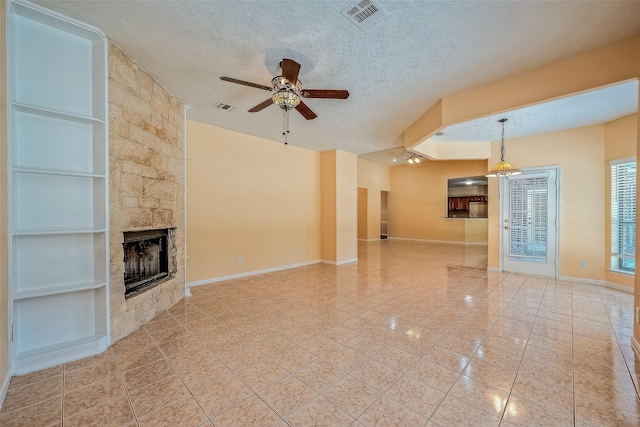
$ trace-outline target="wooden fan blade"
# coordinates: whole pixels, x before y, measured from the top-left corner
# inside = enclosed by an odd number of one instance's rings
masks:
[[[290,82],[295,85],[297,82],[298,76],[300,69],[301,65],[298,63],[290,59],[284,58],[281,63],[282,72],[282,76]]]
[[[301,101],[295,108],[304,117],[308,120],[311,120],[317,117],[317,116],[305,103]]]
[[[272,89],[271,87],[258,84],[245,81],[223,76],[224,77],[220,77],[221,80],[230,82],[243,85],[252,87],[269,91],[273,90]]]
[[[273,102],[271,98],[269,98],[269,99],[261,103],[249,110],[247,111],[252,112],[258,112],[262,110],[272,104]]]
[[[314,98],[337,99],[347,99],[349,96],[349,92],[346,90],[330,90],[308,89],[302,89],[302,96],[306,98]]]

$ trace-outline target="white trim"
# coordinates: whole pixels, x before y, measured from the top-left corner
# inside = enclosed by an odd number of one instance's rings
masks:
[[[184,157],[183,166],[183,231],[184,235],[183,244],[183,277],[184,297],[190,297],[191,293],[188,287],[187,280],[187,265],[188,261],[187,246],[187,228],[188,224],[187,219],[187,165],[188,158],[187,155],[187,111],[191,108],[185,104],[183,104],[183,159]]]
[[[595,285],[604,286],[605,286],[605,281],[603,280],[593,279],[583,278],[568,276],[559,276],[557,280],[561,280],[573,282],[577,282]],[[547,276],[550,277],[554,277],[552,276]]]
[[[502,272],[502,270],[498,267],[487,267],[487,271],[494,272]]]
[[[1,408],[7,393],[11,378],[12,378],[12,374],[11,370],[8,370],[6,374],[5,378],[0,389],[0,408]]]
[[[471,242],[449,241],[436,240],[422,239],[409,238],[393,237],[388,237],[387,240],[393,240],[414,241],[430,243],[447,244],[458,245],[481,246],[487,246],[489,242]]]
[[[611,160],[607,163],[611,166],[627,163],[636,162],[636,157],[627,157],[627,158],[612,160]]]
[[[630,293],[634,293],[634,287],[622,285],[617,283],[606,281],[605,280],[604,286],[612,288],[618,290]]]
[[[186,283],[188,288],[202,285],[220,282],[233,279],[247,277],[267,273],[290,269],[296,268],[319,263],[324,261],[318,260],[312,260],[312,261],[276,267],[248,272],[232,275],[201,280]]]
[[[632,336],[631,339],[631,345],[637,357],[640,357],[640,343],[636,340],[634,336]]]
[[[327,260],[322,260],[320,261],[321,263],[333,265],[338,266],[351,263],[358,262],[358,258],[352,258],[354,259],[349,259],[341,261],[335,262],[337,261]]]
[[[589,284],[606,287],[629,293],[633,293],[635,288],[623,285],[603,280],[591,279],[574,277],[566,276],[560,276],[558,279],[572,282]]]

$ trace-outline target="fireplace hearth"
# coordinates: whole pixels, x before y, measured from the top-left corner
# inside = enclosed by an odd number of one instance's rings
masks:
[[[125,297],[129,297],[152,287],[170,277],[169,260],[169,229],[160,229],[131,232],[124,232],[124,271]]]

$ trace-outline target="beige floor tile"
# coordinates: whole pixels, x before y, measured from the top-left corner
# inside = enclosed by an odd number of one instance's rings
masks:
[[[352,376],[364,382],[378,391],[383,392],[389,388],[402,374],[402,373],[374,360],[370,359],[362,364],[351,373]]]
[[[230,376],[220,381],[214,383],[194,393],[194,396],[199,404],[210,418],[214,417],[249,397],[254,393],[240,380],[234,376]]]
[[[160,359],[160,360],[128,370],[123,372],[123,380],[128,391],[134,390],[138,388],[144,387],[151,383],[156,382],[167,377],[175,377],[177,376],[168,362],[164,359]]]
[[[499,418],[502,416],[509,394],[503,390],[491,386],[478,379],[474,379],[461,375],[449,391],[448,396],[455,397],[472,405],[477,409]]]
[[[189,393],[189,391],[178,377],[173,376],[171,377],[166,377],[157,382],[129,391],[129,395],[136,417],[139,418],[164,406],[181,398]]]
[[[482,359],[473,358],[469,363],[463,372],[464,376],[474,379],[478,379],[492,386],[496,387],[505,391],[510,392],[515,380],[516,374],[515,370],[492,364]]]
[[[552,426],[562,427],[564,426],[569,427],[574,425],[573,416],[566,416],[550,410],[546,406],[512,395],[508,401],[504,416],[505,421],[514,425],[526,427],[545,427]]]
[[[500,425],[500,419],[478,409],[466,402],[447,395],[430,419],[433,422],[442,427],[478,426],[489,427]]]
[[[118,398],[93,407],[70,417],[65,416],[64,425],[71,427],[100,426],[111,426],[115,427],[124,426],[135,426],[136,422],[129,403],[126,398]]]
[[[290,372],[292,372],[308,364],[312,361],[316,359],[316,356],[299,346],[294,345],[273,356],[272,359]]]
[[[422,358],[407,372],[409,374],[430,386],[447,393],[458,377],[460,375],[456,372],[448,369],[438,364],[424,358]]]
[[[214,427],[230,427],[247,426],[264,427],[275,426],[283,421],[276,413],[259,398],[254,395],[241,403],[213,419]]]
[[[350,376],[347,376],[336,383],[323,392],[324,397],[328,399],[344,411],[355,418],[359,417],[380,395],[378,391],[359,380]]]
[[[126,398],[126,393],[120,375],[116,374],[106,380],[94,383],[88,386],[76,389],[65,393],[64,398],[64,408],[65,416],[69,416],[99,405],[106,401],[118,398]]]
[[[319,396],[314,399],[300,408],[290,415],[285,418],[286,422],[292,427],[297,427],[330,426],[334,427],[349,426],[354,422],[354,419],[346,413],[321,396]]]
[[[40,381],[27,383],[20,387],[14,388],[10,387],[5,397],[2,407],[2,411],[14,411],[18,409],[36,404],[36,403],[56,398],[60,399],[62,396],[62,391],[63,377],[60,375],[55,375]]]
[[[197,427],[207,422],[207,415],[202,411],[193,397],[188,396],[143,417],[138,419],[139,427],[158,427],[162,426],[171,427]]]
[[[326,361],[322,360],[317,360],[301,368],[294,373],[296,377],[300,379],[317,392],[321,391],[345,376],[345,373]]]
[[[0,414],[0,426],[50,426],[62,426],[62,406],[61,397],[59,396],[47,400],[38,402],[28,407],[22,406],[10,411],[4,405]]]
[[[317,395],[315,392],[301,381],[291,375],[273,384],[269,387],[257,394],[280,416],[283,417],[294,411]]]
[[[428,386],[409,375],[405,375],[388,389],[385,395],[392,398],[403,405],[424,417],[429,418],[433,413],[445,396],[444,392]]]
[[[240,377],[252,390],[256,392],[261,390],[283,378],[290,374],[287,371],[271,360],[265,360],[247,368],[237,373]]]
[[[558,387],[554,387],[548,384],[540,382],[524,376],[517,376],[512,392],[512,395],[531,401],[545,408],[546,410],[560,414],[568,418],[573,418],[573,408],[574,410],[573,394],[568,390]]]
[[[576,426],[639,425],[640,408],[633,381],[640,379],[640,365],[629,343],[633,330],[633,297],[627,293],[591,285],[486,270],[486,248],[414,242],[359,243],[359,263],[340,267],[319,264],[193,288],[193,296],[175,305],[97,356],[13,379],[0,415],[0,425],[60,425],[62,415],[68,425],[135,425],[134,408],[142,425],[287,425],[282,418],[303,425],[351,423],[354,427],[403,422],[438,427],[469,425],[497,425],[504,413],[503,425],[572,425],[575,399]]]
[[[369,359],[360,353],[346,346],[342,346],[320,357],[322,359],[327,361],[341,370],[348,373],[352,371],[367,360]]]

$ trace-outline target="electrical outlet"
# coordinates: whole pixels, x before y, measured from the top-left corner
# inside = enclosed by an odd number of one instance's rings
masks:
[[[581,260],[580,263],[580,268],[585,269],[588,267],[588,262],[585,260]]]
[[[241,255],[238,259],[238,263],[239,265],[243,264],[244,260],[244,259]]]
[[[296,249],[294,253],[295,256],[299,256],[300,254],[300,253],[299,249]]]

